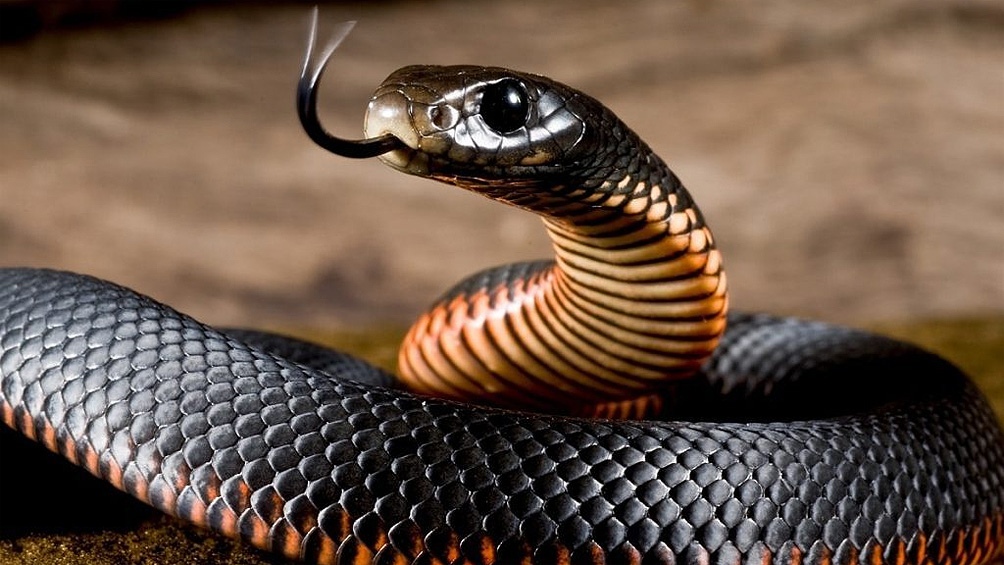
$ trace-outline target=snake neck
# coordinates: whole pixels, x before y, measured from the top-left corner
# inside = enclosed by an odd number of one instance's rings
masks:
[[[606,180],[599,187],[570,189],[565,195],[565,206],[548,205],[548,213],[541,213],[555,251],[555,261],[518,264],[489,270],[468,279],[449,292],[415,323],[405,340],[399,356],[399,370],[406,385],[419,392],[510,407],[571,413],[633,416],[648,408],[647,402],[634,403],[631,399],[644,398],[673,380],[692,375],[711,354],[724,330],[728,299],[721,257],[703,217],[682,185],[658,158],[647,167]]]

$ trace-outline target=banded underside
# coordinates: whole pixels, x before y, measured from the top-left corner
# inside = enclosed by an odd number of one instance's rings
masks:
[[[523,270],[500,268],[493,285],[450,292],[414,324],[401,349],[398,368],[409,387],[424,393],[514,407],[596,415],[633,416],[659,402],[651,394],[669,380],[691,375],[713,351],[724,328],[727,306],[726,277],[711,232],[679,185],[671,189],[634,181],[627,175],[611,186],[573,192],[565,197],[579,205],[574,214],[543,218],[555,250],[556,260]],[[620,211],[615,217],[603,212],[612,207]]]

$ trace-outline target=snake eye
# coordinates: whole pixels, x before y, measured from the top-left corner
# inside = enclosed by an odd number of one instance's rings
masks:
[[[516,131],[525,125],[529,114],[529,97],[525,88],[520,82],[514,79],[506,79],[487,86],[484,90],[480,108],[480,113],[486,125],[500,133],[505,134]]]

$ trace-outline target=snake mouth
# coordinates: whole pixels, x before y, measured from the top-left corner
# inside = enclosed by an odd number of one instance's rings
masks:
[[[396,170],[415,175],[427,175],[429,171],[430,157],[426,146],[433,140],[422,136],[415,126],[411,114],[413,110],[411,101],[400,92],[394,89],[379,88],[371,99],[367,108],[364,129],[365,134],[370,139],[391,138],[397,140],[397,146],[379,155],[380,160]]]
[[[313,11],[307,46],[297,90],[297,108],[300,121],[305,131],[312,140],[320,146],[338,155],[353,158],[370,158],[406,148],[400,139],[392,135],[383,135],[354,140],[342,138],[329,133],[320,122],[317,112],[317,93],[320,80],[334,52],[355,25],[354,21],[344,22],[337,27],[328,43],[322,52],[317,63],[313,63],[313,54],[317,33],[318,11],[316,6]]]
[[[420,176],[431,176],[434,169],[440,168],[438,161],[448,161],[435,156],[450,140],[423,134],[416,129],[410,114],[410,102],[402,93],[380,89],[375,93],[368,106],[364,128],[366,137],[362,139],[345,139],[332,134],[323,127],[317,114],[317,99],[320,80],[335,51],[355,25],[354,21],[343,22],[337,26],[328,42],[315,61],[314,52],[317,37],[318,9],[313,9],[305,55],[297,89],[297,111],[302,126],[309,137],[320,146],[335,154],[352,158],[364,158],[379,157],[381,161],[399,171]]]
[[[405,146],[387,152],[379,156],[380,161],[399,171],[418,176],[428,176],[430,172],[430,159],[428,155],[418,150]]]

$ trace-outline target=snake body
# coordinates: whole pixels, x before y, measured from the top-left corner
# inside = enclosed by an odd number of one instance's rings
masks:
[[[544,77],[485,67],[407,67],[390,76],[373,97],[366,124],[370,138],[356,143],[328,137],[313,119],[314,84],[301,93],[301,115],[311,136],[352,157],[376,156],[407,172],[448,182],[541,214],[555,243],[557,260],[490,269],[451,289],[415,326],[402,351],[404,379],[422,392],[437,390],[450,396],[499,390],[504,409],[439,399],[387,387],[391,377],[366,363],[308,344],[251,333],[218,331],[126,288],[81,275],[36,269],[0,269],[0,417],[8,425],[163,511],[289,557],[317,563],[634,563],[981,564],[1004,552],[1004,432],[983,398],[961,371],[933,354],[881,336],[815,322],[727,312],[724,276],[711,233],[686,190],[658,157],[598,101]],[[604,414],[659,410],[668,419],[622,421],[568,416],[584,403],[613,404]],[[549,405],[566,416],[510,409],[522,402],[534,409]],[[571,382],[584,385],[584,396],[572,396]],[[627,386],[623,398],[612,392],[614,383]]]

